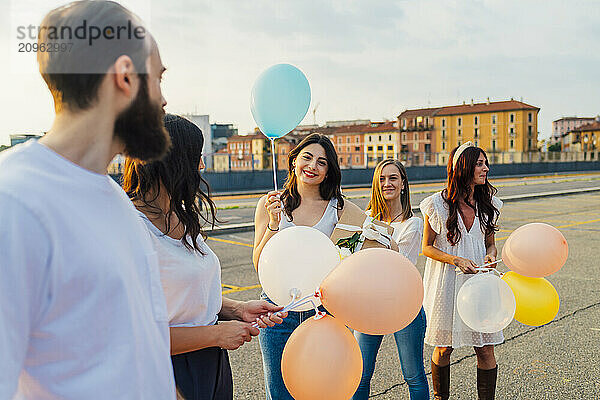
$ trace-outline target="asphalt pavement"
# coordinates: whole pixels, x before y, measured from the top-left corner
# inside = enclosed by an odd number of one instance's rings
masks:
[[[569,243],[569,257],[565,266],[557,273],[547,278],[556,288],[561,300],[560,312],[551,323],[541,327],[526,326],[514,321],[504,330],[506,341],[495,348],[499,369],[497,399],[600,399],[600,363],[597,356],[600,341],[600,191],[584,194],[547,197],[506,203],[502,210],[500,221],[501,230],[497,235],[497,245],[500,251],[506,238],[517,227],[530,222],[546,222],[560,229]],[[260,292],[257,275],[251,264],[252,231],[208,237],[209,243],[221,260],[225,296],[241,300],[258,299]],[[234,377],[235,399],[265,399],[261,357],[257,339],[230,353]],[[380,350],[372,383],[371,397],[375,399],[408,399],[408,389],[403,380],[393,338],[387,335]],[[452,399],[476,399],[476,359],[472,348],[455,349],[452,356],[451,379]],[[526,192],[535,186],[535,190],[554,190],[572,187],[587,187],[600,186],[599,175],[562,177],[558,182],[529,182],[521,180],[503,181],[506,186],[500,187],[500,196]],[[424,352],[424,363],[431,388],[429,360],[433,349],[427,345]],[[423,273],[425,258],[421,255],[416,266]],[[367,202],[365,198],[352,199],[361,206]],[[413,195],[413,204],[417,204],[419,196],[426,193]],[[245,209],[229,209],[233,215]],[[500,266],[500,271],[506,271],[506,267]]]

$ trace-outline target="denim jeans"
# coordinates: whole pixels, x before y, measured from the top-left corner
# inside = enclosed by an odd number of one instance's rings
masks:
[[[316,312],[313,310],[298,312],[291,311],[281,324],[266,328],[260,330],[259,339],[262,356],[265,382],[266,400],[294,400],[287,390],[283,381],[281,370],[281,361],[283,350],[288,339],[294,330],[304,321],[314,316]],[[261,299],[271,302],[263,292]],[[320,309],[324,311],[321,305]]]
[[[424,340],[426,325],[426,319],[423,307],[417,316],[406,328],[394,333],[403,376],[408,385],[411,400],[420,400],[429,399],[429,390],[424,368],[423,361]],[[361,381],[357,390],[351,400],[365,400],[369,397],[371,379],[374,372],[376,357],[383,338],[383,335],[370,335],[358,332],[354,332],[356,337],[362,354],[363,362],[363,371]]]

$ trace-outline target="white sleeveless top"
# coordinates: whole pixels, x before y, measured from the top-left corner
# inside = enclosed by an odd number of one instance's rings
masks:
[[[330,237],[334,230],[338,220],[337,198],[333,197],[329,202],[320,220],[314,225],[312,227],[320,231],[326,235],[326,236]],[[294,226],[296,226],[293,222],[289,220],[287,214],[282,210],[282,217],[280,220],[279,228],[280,230]]]
[[[164,234],[142,213],[137,211],[151,233],[153,244],[158,255],[161,282],[166,300],[170,327],[183,327],[206,326],[215,324],[222,305],[221,270],[219,259],[199,234],[196,240],[203,254],[187,249],[181,241]]]

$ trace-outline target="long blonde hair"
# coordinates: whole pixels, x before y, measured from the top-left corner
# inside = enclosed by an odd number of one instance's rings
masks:
[[[401,179],[404,184],[404,188],[401,192],[400,198],[402,209],[401,219],[403,221],[413,216],[410,201],[409,183],[408,182],[406,170],[402,163],[395,159],[387,159],[378,163],[374,171],[371,192],[371,197],[367,209],[371,211],[371,215],[378,220],[385,222],[390,222],[392,217],[388,206],[383,195],[380,180],[383,168],[388,165],[393,165],[397,167],[400,172]]]

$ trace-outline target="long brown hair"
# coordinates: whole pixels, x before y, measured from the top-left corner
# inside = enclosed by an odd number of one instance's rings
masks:
[[[301,197],[297,188],[297,178],[294,169],[295,160],[302,150],[302,149],[311,144],[318,144],[322,146],[325,151],[327,162],[327,173],[325,179],[319,184],[319,190],[321,197],[325,200],[330,200],[335,197],[338,203],[337,208],[342,210],[344,203],[343,197],[341,191],[341,171],[339,166],[337,154],[333,145],[327,136],[317,133],[313,133],[305,138],[293,149],[288,153],[288,176],[284,185],[284,189],[281,195],[281,200],[284,206],[284,210],[290,221],[293,220],[292,213],[301,204]]]
[[[367,209],[371,211],[371,215],[378,220],[385,222],[390,222],[392,218],[391,214],[384,197],[382,191],[380,179],[383,168],[389,165],[393,165],[400,171],[401,180],[404,184],[404,187],[401,192],[400,199],[402,207],[401,220],[403,221],[413,216],[410,201],[410,196],[409,185],[407,177],[406,169],[400,161],[393,159],[387,159],[378,163],[374,171],[373,179],[371,189],[371,197]]]
[[[167,154],[163,159],[147,163],[128,157],[125,162],[125,167],[123,175],[122,186],[132,201],[137,201],[143,204],[156,217],[164,216],[167,235],[171,230],[170,218],[173,212],[184,226],[184,234],[181,240],[184,246],[190,250],[195,250],[203,254],[196,240],[199,234],[205,237],[200,221],[200,219],[214,226],[216,219],[216,207],[210,196],[210,189],[208,184],[202,177],[198,169],[201,158],[204,141],[202,131],[194,124],[188,120],[176,115],[167,114],[164,119],[165,126],[171,138],[172,146]],[[150,204],[160,195],[161,181],[170,199],[169,210],[163,210]]]
[[[458,227],[459,207],[460,200],[464,200],[466,204],[475,210],[481,226],[486,236],[493,233],[498,230],[496,223],[500,211],[492,204],[492,196],[497,193],[497,189],[491,185],[486,177],[485,184],[479,185],[475,185],[473,196],[475,204],[471,204],[468,200],[471,193],[471,184],[474,178],[474,171],[480,154],[483,154],[485,158],[485,164],[489,167],[488,159],[484,150],[478,147],[467,147],[460,155],[454,168],[453,165],[453,158],[458,147],[452,150],[447,167],[447,184],[445,189],[443,190],[442,195],[449,208],[449,216],[446,222],[447,234],[448,241],[451,245],[455,245],[461,240],[461,234]]]

